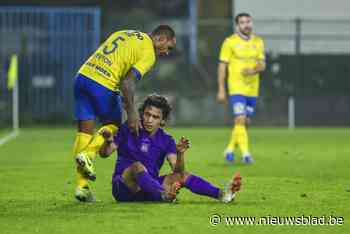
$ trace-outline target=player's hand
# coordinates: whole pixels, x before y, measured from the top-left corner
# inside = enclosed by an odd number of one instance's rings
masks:
[[[176,197],[179,193],[180,190],[182,186],[180,182],[178,181],[173,182],[175,183],[165,185],[164,188],[164,195],[163,199],[165,199],[165,201],[172,202],[176,201]]]
[[[137,114],[134,111],[134,113],[128,116],[128,120],[127,120],[129,128],[130,128],[130,130],[138,136],[139,136],[139,132],[142,127],[142,125],[140,119],[139,119]]]
[[[241,73],[243,76],[251,76],[256,74],[256,73],[255,69],[247,68],[245,69],[243,69]]]
[[[217,101],[220,103],[225,103],[226,101],[226,95],[225,91],[219,91],[217,94]]]
[[[187,138],[183,137],[182,136],[176,146],[177,152],[183,154],[189,147],[190,149],[190,142]]]
[[[107,130],[109,129],[104,129],[101,133],[102,137],[106,140],[113,140],[113,137],[111,131]]]

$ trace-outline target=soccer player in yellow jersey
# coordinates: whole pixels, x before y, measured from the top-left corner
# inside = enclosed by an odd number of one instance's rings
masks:
[[[235,146],[238,145],[243,157],[242,162],[249,164],[254,162],[249,149],[247,127],[248,120],[254,113],[255,108],[259,91],[259,75],[265,68],[264,42],[262,38],[252,33],[252,17],[247,13],[240,13],[235,17],[236,29],[236,33],[226,38],[223,43],[221,48],[218,69],[218,89],[217,98],[219,102],[226,102],[227,96],[225,86],[225,81],[227,76],[227,83],[230,107],[234,116],[234,125],[229,143],[225,151],[226,160],[234,162],[234,156]],[[225,74],[228,70],[228,75]]]
[[[176,46],[176,40],[175,33],[172,28],[166,25],[160,25],[149,34],[132,30],[127,30],[115,32],[104,42],[100,46],[88,59],[80,68],[76,77],[74,87],[75,109],[75,117],[78,123],[78,131],[75,139],[74,148],[74,155],[77,166],[78,185],[76,191],[75,196],[79,201],[88,202],[95,199],[90,187],[88,180],[94,181],[96,178],[94,167],[92,162],[98,154],[99,149],[104,141],[102,134],[106,129],[114,135],[117,131],[122,119],[122,103],[120,95],[120,90],[122,95],[124,105],[127,115],[127,121],[130,129],[137,135],[141,126],[139,118],[134,103],[135,83],[143,77],[145,73],[149,71],[156,61],[157,56],[162,56],[166,55]],[[94,134],[95,122],[97,117],[103,126]]]

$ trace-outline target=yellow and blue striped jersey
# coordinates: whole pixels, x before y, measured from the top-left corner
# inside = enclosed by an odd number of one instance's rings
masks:
[[[119,91],[121,78],[122,80],[130,69],[135,74],[138,79],[141,79],[145,73],[149,71],[156,61],[156,55],[152,40],[146,33],[132,30],[126,30],[113,33],[88,59],[80,68],[79,73],[93,80],[107,88],[114,91]]]
[[[260,37],[253,34],[249,40],[244,40],[238,34],[233,34],[225,39],[222,45],[220,53],[220,61],[228,64],[228,87],[229,95],[241,95],[254,97],[258,96],[259,92],[259,74],[251,76],[242,76],[242,70],[248,68],[252,69],[256,67],[259,60],[265,60],[264,45],[263,39]]]

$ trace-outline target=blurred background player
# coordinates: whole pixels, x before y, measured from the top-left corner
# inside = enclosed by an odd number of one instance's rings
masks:
[[[227,203],[233,200],[236,192],[240,190],[241,180],[239,174],[222,190],[214,186],[202,178],[185,171],[184,160],[184,154],[190,145],[189,140],[184,137],[182,137],[176,146],[175,140],[162,129],[166,122],[171,111],[171,108],[166,98],[158,95],[150,95],[145,100],[139,110],[141,119],[143,126],[138,136],[132,133],[130,128],[127,124],[123,124],[115,137],[107,130],[102,133],[105,138],[105,142],[100,149],[100,155],[105,158],[118,149],[118,156],[112,181],[113,195],[117,201],[174,201],[176,197],[177,192],[182,186],[197,194],[211,197]],[[167,158],[173,173],[163,176],[159,176],[159,171],[163,164]]]
[[[265,64],[264,43],[262,38],[252,33],[252,28],[253,24],[251,16],[247,13],[240,13],[235,17],[236,33],[226,38],[223,43],[221,48],[218,69],[218,89],[217,98],[219,102],[226,102],[227,98],[225,84],[226,76],[228,81],[228,89],[230,108],[232,109],[234,117],[234,125],[229,143],[225,151],[225,156],[228,161],[233,162],[235,146],[238,145],[241,151],[243,157],[242,161],[249,164],[254,162],[251,154],[249,150],[249,144],[247,130],[247,124],[249,119],[254,113],[257,101],[257,97],[259,93],[259,75],[265,68]],[[225,74],[228,68],[228,75]]]
[[[95,159],[99,149],[103,142],[102,131],[107,129],[113,134],[115,134],[121,122],[122,114],[122,109],[121,98],[119,94],[121,90],[127,115],[127,122],[131,131],[138,135],[140,124],[138,116],[134,103],[135,81],[141,79],[145,73],[149,71],[154,64],[157,56],[167,55],[175,47],[176,43],[175,33],[172,28],[166,25],[159,25],[151,34],[130,30],[119,31],[112,34],[90,57],[81,67],[75,79],[74,89],[75,105],[75,117],[78,122],[78,131],[74,145],[74,156],[77,163],[78,185],[75,196],[78,200],[83,201],[95,200],[88,183],[88,179],[95,180],[96,176],[92,160]],[[96,117],[102,124],[102,126],[93,137]]]

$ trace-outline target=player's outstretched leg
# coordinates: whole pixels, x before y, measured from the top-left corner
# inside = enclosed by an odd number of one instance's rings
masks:
[[[235,175],[225,187],[223,190],[213,185],[204,179],[200,177],[187,172],[183,173],[177,173],[171,174],[166,176],[163,183],[163,187],[167,190],[172,187],[174,183],[180,183],[184,187],[188,188],[192,192],[199,195],[206,196],[216,199],[226,203],[233,201],[237,192],[240,190],[241,184],[241,178],[239,173]]]

